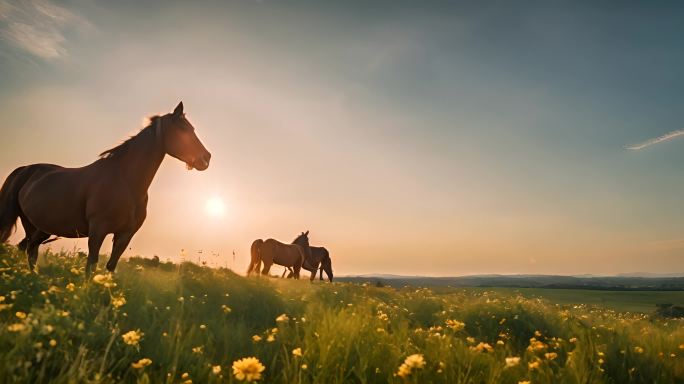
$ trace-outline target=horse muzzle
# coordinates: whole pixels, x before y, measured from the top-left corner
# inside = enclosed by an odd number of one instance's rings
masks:
[[[211,155],[211,154],[207,152],[208,153],[204,155],[199,158],[196,159],[190,163],[186,163],[188,170],[195,169],[199,171],[203,171],[207,169],[209,166]]]

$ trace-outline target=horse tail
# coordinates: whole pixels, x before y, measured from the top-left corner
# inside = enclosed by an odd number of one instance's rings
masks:
[[[263,244],[263,240],[257,239],[252,243],[251,250],[251,260],[248,268],[247,275],[249,275],[254,271],[259,272],[261,262],[260,251]]]
[[[25,165],[14,170],[7,178],[0,189],[0,243],[5,243],[13,232],[16,226],[16,222],[20,212],[18,197],[20,188],[24,185],[31,173],[29,172],[24,172],[27,168]]]

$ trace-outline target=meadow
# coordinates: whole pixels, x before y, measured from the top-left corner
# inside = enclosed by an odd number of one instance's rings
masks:
[[[0,382],[44,383],[230,383],[248,381],[284,383],[684,383],[684,328],[681,320],[661,319],[648,313],[623,311],[600,306],[549,301],[519,290],[460,288],[445,289],[377,287],[367,284],[309,282],[267,278],[246,278],[226,269],[217,269],[191,264],[156,263],[136,257],[120,263],[115,276],[100,273],[86,284],[83,272],[85,260],[72,253],[48,253],[38,273],[28,272],[25,257],[12,246],[0,246]]]

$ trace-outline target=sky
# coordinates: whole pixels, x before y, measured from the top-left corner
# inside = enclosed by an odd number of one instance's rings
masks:
[[[181,99],[188,117],[213,158],[206,172],[189,171],[177,160],[167,156],[150,189],[147,220],[124,254],[178,260],[181,256],[246,271],[252,239],[270,237],[289,243],[301,232],[309,229],[311,243],[328,247],[336,274],[390,274],[444,276],[475,274],[611,274],[631,272],[684,273],[684,130],[684,23],[684,6],[680,3],[583,2],[301,1],[138,1],[42,0],[17,2],[0,0],[0,104],[1,128],[0,178],[23,164],[48,162],[76,168],[96,160],[99,153],[140,130],[147,116],[170,112]],[[85,240],[61,240],[50,245],[52,249],[86,249]],[[206,208],[208,200],[225,204],[224,215],[210,215]],[[10,241],[21,240],[21,229]]]

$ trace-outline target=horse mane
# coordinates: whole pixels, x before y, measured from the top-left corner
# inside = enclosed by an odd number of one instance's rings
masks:
[[[132,143],[138,138],[145,132],[151,131],[153,126],[156,122],[162,116],[155,115],[148,118],[149,124],[144,127],[136,134],[130,137],[120,144],[103,152],[99,156],[100,158],[105,159],[111,158],[122,154],[128,151]]]

